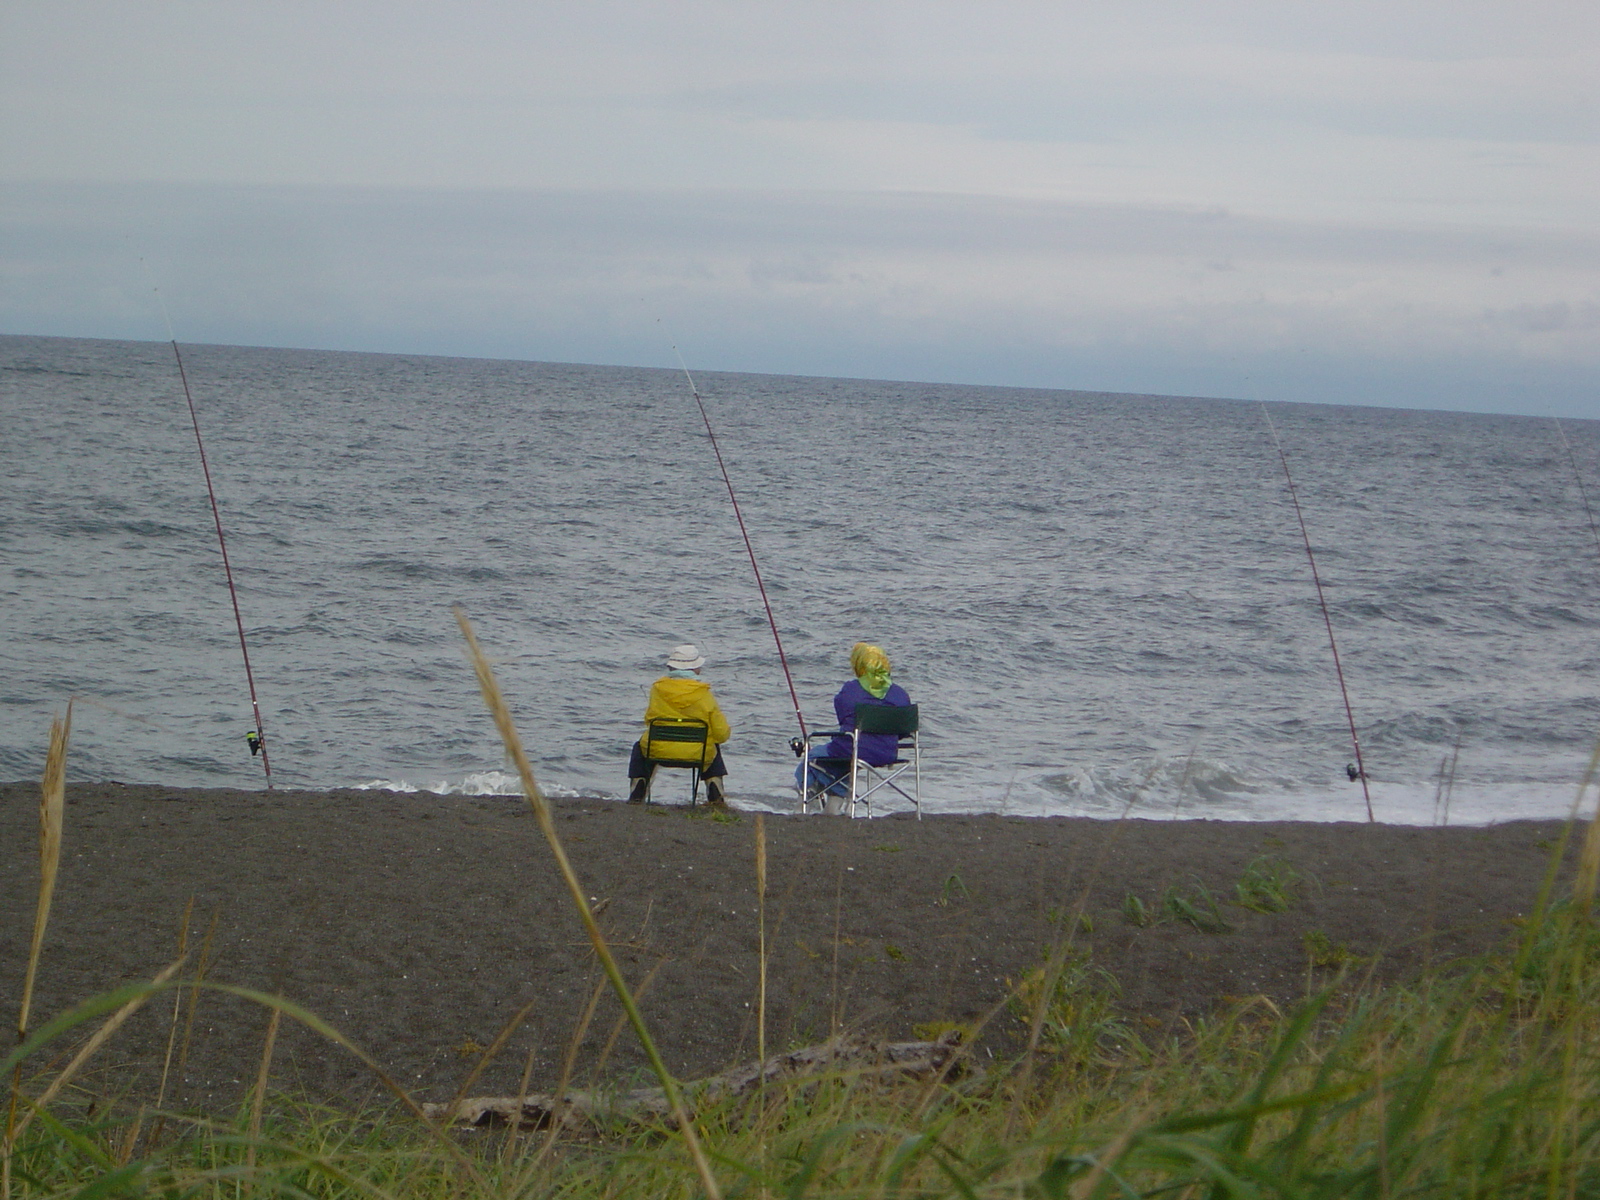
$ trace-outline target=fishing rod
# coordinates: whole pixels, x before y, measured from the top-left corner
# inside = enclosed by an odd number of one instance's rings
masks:
[[[777,625],[741,511],[704,403],[678,347],[674,344],[673,349],[678,358],[698,408],[725,484],[762,600],[786,680],[803,744],[809,736]]]
[[[1282,464],[1294,510],[1301,530],[1311,572],[1328,635],[1334,665],[1347,717],[1356,759],[1353,777],[1361,782],[1369,823],[1375,821],[1372,803],[1358,735],[1329,612],[1306,525],[1286,456],[1268,409],[1263,400],[1261,406]]]
[[[239,603],[216,498],[195,408],[177,341],[173,338],[171,343],[190,413],[213,516],[232,604],[255,722],[255,729],[247,737],[253,757],[259,753],[269,791],[273,786],[261,712],[253,676]]]
[[[240,607],[228,553],[219,509],[201,433],[196,409],[172,323],[159,289],[153,287],[164,317],[190,415],[209,498],[231,600],[256,727],[246,735],[252,756],[259,754],[264,771],[267,789],[272,791],[273,785],[262,717],[248,651]]]
[[[1596,525],[1596,519],[1590,504],[1580,471],[1569,439],[1559,418],[1553,418],[1554,422],[1562,440],[1574,478],[1579,490],[1592,533],[1595,539],[1598,551],[1600,549],[1600,525]]]

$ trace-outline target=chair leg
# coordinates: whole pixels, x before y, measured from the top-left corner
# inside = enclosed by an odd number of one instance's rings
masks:
[[[819,784],[823,775],[809,755],[804,761],[804,766],[799,777],[801,782],[797,788],[801,814],[809,815],[813,810],[820,814],[826,812],[827,790]]]
[[[794,789],[800,800],[800,816],[810,816],[811,806],[815,802],[818,813],[827,813],[827,799],[830,791],[821,784],[824,776],[812,758],[807,757],[800,770],[800,784]]]
[[[920,747],[914,743],[913,748],[914,774],[914,786],[916,818],[919,822],[922,818],[922,812],[920,800]]]

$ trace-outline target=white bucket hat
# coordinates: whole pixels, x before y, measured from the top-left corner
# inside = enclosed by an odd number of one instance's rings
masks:
[[[696,646],[692,644],[683,644],[675,647],[667,660],[666,666],[671,670],[695,670],[703,666],[706,660],[699,653]]]

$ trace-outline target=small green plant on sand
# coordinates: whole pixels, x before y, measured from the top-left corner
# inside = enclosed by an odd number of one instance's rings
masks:
[[[737,824],[741,819],[737,812],[722,805],[704,804],[691,805],[678,810],[686,818],[696,820],[709,820],[719,824]]]
[[[1070,909],[1059,906],[1047,907],[1045,914],[1048,922],[1069,936],[1079,933],[1086,935],[1092,935],[1094,931],[1094,922],[1092,916],[1078,907]]]
[[[1303,943],[1312,966],[1327,969],[1337,969],[1360,964],[1366,960],[1352,952],[1342,944],[1332,942],[1326,933],[1320,930],[1309,930],[1303,936]]]
[[[1167,919],[1181,921],[1190,925],[1201,932],[1214,934],[1230,932],[1232,928],[1223,917],[1216,897],[1202,885],[1195,881],[1187,891],[1173,885],[1164,892],[1161,904],[1162,915]]]
[[[940,907],[947,907],[957,895],[964,899],[971,899],[971,894],[958,873],[951,873],[945,880],[939,897],[936,902]]]
[[[1013,989],[1011,1005],[1014,1016],[1030,1025],[1039,1020],[1042,1046],[1078,1063],[1091,1061],[1106,1044],[1127,1044],[1133,1036],[1115,1012],[1121,989],[1109,973],[1092,965],[1088,951],[1071,949],[1057,965],[1050,962],[1029,972]],[[1053,988],[1046,982],[1054,970]]]
[[[1221,914],[1219,903],[1214,895],[1195,880],[1187,889],[1175,885],[1167,887],[1153,908],[1135,893],[1126,893],[1119,909],[1125,921],[1138,928],[1146,928],[1158,923],[1183,922],[1202,932],[1213,934],[1231,932],[1232,928]]]
[[[1263,855],[1251,862],[1235,885],[1236,902],[1241,908],[1262,913],[1276,913],[1288,911],[1293,905],[1296,892],[1304,884],[1304,878],[1288,863],[1278,858]]]

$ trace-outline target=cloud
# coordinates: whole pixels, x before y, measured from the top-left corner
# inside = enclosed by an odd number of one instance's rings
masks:
[[[1600,41],[1589,5],[1551,0],[1509,6],[1463,0],[1299,6],[1254,2],[989,5],[953,0],[762,5],[601,0],[581,6],[353,0],[333,6],[296,0],[130,5],[92,0],[13,0],[0,13],[0,153],[12,178],[327,186],[930,191],[1151,205],[1217,205],[1290,219],[1443,220],[1593,228],[1592,181],[1600,171],[1592,81],[1600,72]]]
[[[160,339],[165,331],[138,258],[145,257],[185,340],[671,366],[674,341],[703,368],[1524,411],[1590,412],[1600,371],[1600,236],[1498,228],[1461,229],[1276,221],[1213,210],[1082,204],[929,194],[418,190],[29,185],[10,188],[0,219],[6,253],[0,327],[15,332]]]

